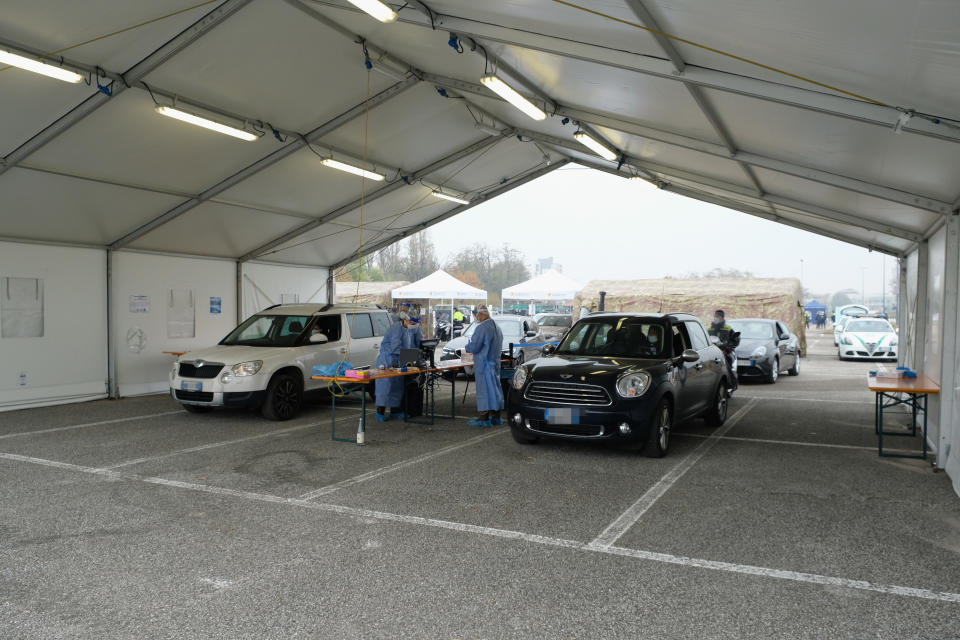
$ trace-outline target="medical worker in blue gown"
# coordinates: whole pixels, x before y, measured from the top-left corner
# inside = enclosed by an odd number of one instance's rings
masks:
[[[478,324],[465,348],[467,352],[474,354],[474,371],[478,409],[478,417],[468,422],[469,427],[488,427],[502,424],[500,413],[504,406],[504,401],[500,378],[500,362],[503,345],[503,336],[499,326],[491,319],[486,304],[477,307],[477,320]]]
[[[380,344],[377,365],[379,369],[388,369],[399,365],[399,357],[401,348],[405,348],[415,338],[407,336],[414,325],[406,312],[399,312],[397,321],[388,329]],[[404,377],[399,376],[390,378],[376,379],[375,384],[375,390],[377,407],[376,418],[377,422],[384,422],[391,418],[403,419],[402,404],[404,389]],[[391,407],[389,416],[385,414],[386,407]]]

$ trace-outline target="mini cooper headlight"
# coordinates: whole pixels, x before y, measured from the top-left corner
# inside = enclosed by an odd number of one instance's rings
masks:
[[[650,374],[644,371],[629,373],[621,377],[617,382],[617,391],[619,395],[625,398],[632,398],[642,396],[649,388],[652,381]]]
[[[230,372],[235,376],[250,376],[256,374],[262,366],[263,362],[260,360],[254,360],[233,365]]]
[[[767,351],[765,346],[761,345],[756,348],[751,355],[751,359],[759,359],[765,356]]]
[[[515,372],[512,381],[513,387],[517,390],[521,390],[525,383],[527,379],[528,375],[528,371],[526,367],[519,367]]]

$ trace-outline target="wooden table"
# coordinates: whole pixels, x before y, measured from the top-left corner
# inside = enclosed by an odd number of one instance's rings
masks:
[[[927,375],[921,374],[914,378],[891,378],[868,376],[867,385],[869,390],[876,394],[875,407],[875,427],[878,438],[878,452],[880,456],[891,457],[927,459],[927,406],[928,394],[940,394],[940,386]],[[915,437],[917,433],[917,416],[921,411],[923,415],[922,442],[922,451],[921,455],[884,453],[883,448],[883,436],[904,436]],[[885,409],[903,405],[910,406],[912,413],[912,428],[908,432],[888,431],[883,430],[883,414]]]
[[[188,352],[186,351],[164,351],[161,353],[172,355],[179,357]]]

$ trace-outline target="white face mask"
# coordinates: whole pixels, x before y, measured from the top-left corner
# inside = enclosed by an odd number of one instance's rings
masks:
[[[714,318],[714,323],[717,324],[722,324],[724,321],[724,319],[720,317],[716,316]]]

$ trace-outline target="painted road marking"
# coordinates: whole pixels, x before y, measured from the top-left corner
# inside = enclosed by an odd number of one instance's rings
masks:
[[[24,432],[0,435],[0,439],[41,434],[64,431],[84,428],[125,422],[130,421],[170,415],[182,413],[187,413],[183,410],[174,410],[165,412],[135,416],[95,422],[53,428]]]
[[[137,475],[0,452],[0,458],[116,479],[127,480],[266,503],[279,504],[338,514],[363,520],[381,520],[514,540],[590,553],[597,553],[688,567],[812,584],[840,587],[883,594],[960,604],[960,593],[946,592],[857,580],[750,565],[723,562],[613,546],[599,546],[572,540],[463,523],[356,508],[212,486]]]
[[[315,490],[302,495],[299,499],[308,501],[320,496],[329,494],[344,488],[350,487],[395,471],[421,463],[472,445],[503,433],[504,429],[496,429],[494,432],[475,437],[458,444],[442,448],[435,451],[374,470]]]
[[[724,426],[709,436],[707,440],[696,448],[669,471],[620,516],[609,525],[589,544],[593,547],[605,548],[611,546],[621,537],[684,475],[718,442],[721,436],[728,432],[759,402],[752,398],[748,403],[727,420]]]
[[[726,441],[736,441],[756,443],[773,444],[830,448],[860,450],[878,451],[876,446],[848,445],[810,442],[767,439],[740,437],[723,436],[718,439]],[[673,434],[678,437],[705,438],[710,438],[710,435],[703,434],[681,433]],[[888,449],[892,452],[915,453],[915,450],[899,449]]]

